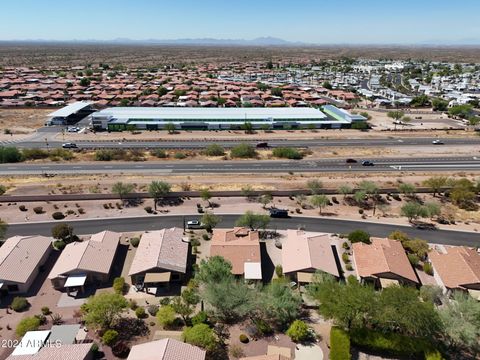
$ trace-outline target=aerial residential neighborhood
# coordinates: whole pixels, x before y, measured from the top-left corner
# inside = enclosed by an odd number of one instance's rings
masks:
[[[70,2],[24,0],[2,4],[0,39],[0,360],[448,360],[480,359],[480,31],[477,25],[480,5],[472,1],[467,4],[436,0],[388,2],[377,0],[333,2],[323,1],[244,0],[235,4],[216,0],[173,2],[116,0]]]

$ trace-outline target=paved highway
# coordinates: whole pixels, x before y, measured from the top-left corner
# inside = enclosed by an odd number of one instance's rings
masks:
[[[78,163],[34,163],[0,164],[0,175],[23,175],[49,173],[62,174],[124,173],[160,174],[207,173],[272,173],[305,172],[389,172],[409,171],[413,172],[436,171],[480,171],[480,157],[471,156],[467,157],[419,158],[392,158],[370,159],[374,162],[374,166],[362,166],[360,162],[348,165],[344,159],[304,160],[297,161],[293,160],[287,161],[257,161],[253,160],[233,161],[169,161],[147,162],[100,162]]]
[[[334,233],[348,233],[357,229],[362,229],[368,232],[373,236],[385,237],[395,230],[401,230],[413,237],[421,238],[433,243],[438,243],[456,245],[480,246],[480,234],[474,233],[440,230],[421,230],[406,226],[402,226],[354,221],[300,217],[295,217],[287,219],[272,219],[269,228],[274,229],[293,229],[301,227],[308,231],[314,231]],[[120,232],[162,229],[166,227],[183,227],[183,220],[198,219],[196,215],[178,216],[167,216],[163,215],[153,216],[145,217],[120,218],[108,219],[80,220],[67,222],[73,226],[76,234],[89,234],[99,232],[107,229]],[[7,236],[22,235],[32,235],[37,234],[51,236],[51,227],[60,222],[48,222],[44,223],[36,223],[14,224],[10,225],[7,232]],[[239,215],[222,215],[219,227],[232,227]]]
[[[224,140],[216,139],[194,140],[140,141],[95,141],[69,140],[76,143],[79,148],[91,149],[100,148],[154,148],[177,149],[195,149],[202,148],[211,143],[216,143],[226,148],[228,148],[240,143],[245,142],[255,145],[259,142],[267,141],[271,147],[287,146],[292,147],[318,147],[322,146],[343,147],[356,147],[360,146],[364,147],[401,146],[425,146],[432,145],[433,138],[418,138],[414,137],[374,139],[319,139],[315,140],[309,139],[298,139],[270,140],[262,139],[260,134],[249,140]],[[50,134],[47,142],[42,138],[41,133],[35,135],[32,139],[10,143],[7,141],[0,143],[5,146],[12,145],[22,148],[48,148],[56,148],[62,146],[62,141],[52,139]],[[476,138],[453,138],[441,139],[446,145],[480,145],[480,137]]]

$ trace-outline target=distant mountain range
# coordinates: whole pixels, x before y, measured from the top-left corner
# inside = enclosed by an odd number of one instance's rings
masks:
[[[75,39],[71,40],[56,40],[36,39],[24,40],[0,41],[0,43],[66,43],[89,44],[113,44],[126,45],[130,44],[149,45],[189,45],[236,46],[301,46],[314,45],[302,42],[293,42],[274,37],[259,37],[251,40],[245,39],[227,39],[205,38],[165,39],[150,39],[138,40],[126,38],[120,38],[109,40],[95,40],[97,39],[79,40]]]

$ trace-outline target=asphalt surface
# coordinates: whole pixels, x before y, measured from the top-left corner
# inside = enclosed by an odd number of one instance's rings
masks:
[[[480,234],[464,232],[441,230],[420,230],[412,227],[364,222],[332,219],[299,217],[295,216],[287,219],[272,219],[269,229],[295,229],[301,227],[308,231],[314,231],[332,233],[348,233],[354,230],[362,229],[368,232],[373,236],[384,237],[396,230],[403,231],[412,237],[420,238],[432,243],[456,245],[476,246],[480,245]],[[183,221],[200,218],[194,215],[176,216],[153,215],[149,217],[143,217],[83,220],[66,222],[71,224],[77,234],[89,234],[107,230],[122,232],[132,231],[153,230],[171,227],[183,227]],[[7,236],[24,235],[40,235],[51,236],[51,227],[61,222],[50,222],[46,223],[30,223],[9,225]],[[238,215],[221,215],[221,223],[217,226],[226,228],[233,227]]]
[[[0,164],[0,175],[57,174],[78,174],[111,173],[174,174],[187,173],[191,174],[214,173],[272,173],[305,172],[393,172],[408,171],[413,172],[436,171],[480,171],[480,156],[478,158],[474,156],[430,158],[391,158],[371,159],[375,166],[362,166],[359,158],[357,163],[346,163],[346,159],[267,161],[246,160],[242,161],[207,161],[199,162],[195,161],[125,162],[99,162],[77,163],[30,163]]]
[[[208,139],[209,134],[206,133],[206,140],[179,140],[157,141],[95,141],[69,140],[69,142],[73,142],[80,148],[88,149],[109,148],[154,148],[177,149],[195,149],[202,148],[211,143],[215,143],[227,148],[232,147],[240,143],[248,143],[254,145],[260,142],[268,141],[269,146],[274,147],[284,146],[305,148],[306,147],[319,147],[323,146],[342,147],[356,147],[407,146],[421,146],[432,145],[432,141],[436,138],[421,138],[409,137],[377,139],[328,139],[308,140],[296,139],[270,140],[262,139],[260,134],[254,137],[255,140],[222,140]],[[48,132],[38,133],[31,140],[17,141],[11,145],[21,148],[57,148],[61,147],[63,142],[58,140],[52,140],[53,132],[48,137],[46,142],[44,138]],[[440,139],[447,145],[480,145],[480,137],[476,138],[456,138]],[[6,141],[0,144],[7,146],[10,142]]]

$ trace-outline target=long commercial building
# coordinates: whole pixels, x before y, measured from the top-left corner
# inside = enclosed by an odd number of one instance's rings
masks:
[[[341,117],[328,115],[316,108],[180,108],[160,107],[156,108],[148,107],[117,107],[113,108],[107,108],[92,114],[92,128],[100,130],[116,131],[133,130],[155,130],[164,129],[167,124],[172,124],[178,129],[204,130],[217,129],[239,129],[247,122],[252,124],[253,128],[262,129],[307,128],[332,128],[349,127],[353,120],[349,116]]]

